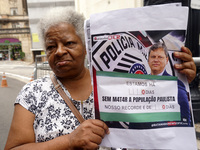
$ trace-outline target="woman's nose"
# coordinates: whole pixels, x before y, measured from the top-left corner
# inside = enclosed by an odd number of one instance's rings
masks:
[[[62,44],[58,44],[58,45],[55,55],[61,56],[66,53],[67,53],[67,51]]]

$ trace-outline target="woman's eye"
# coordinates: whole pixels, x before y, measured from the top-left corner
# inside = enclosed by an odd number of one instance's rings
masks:
[[[64,45],[68,46],[72,46],[75,45],[75,42],[69,41],[71,42],[68,42]]]
[[[55,46],[47,46],[47,50],[49,50],[49,51],[55,48]]]

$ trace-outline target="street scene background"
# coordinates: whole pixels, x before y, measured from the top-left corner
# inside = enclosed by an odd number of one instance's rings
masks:
[[[0,134],[0,150],[3,150],[6,142],[9,131],[10,125],[11,123],[14,110],[14,104],[16,97],[20,91],[23,86],[31,80],[34,67],[34,64],[30,64],[30,61],[29,63],[21,61],[0,61],[0,80],[2,84],[2,73],[5,72],[6,78],[7,83],[8,87],[0,87]]]
[[[6,142],[12,118],[14,110],[14,104],[16,97],[24,85],[32,80],[41,77],[50,72],[47,61],[42,57],[40,58],[43,63],[39,66],[35,67],[35,63],[37,56],[45,55],[45,50],[43,49],[41,41],[39,39],[39,34],[37,30],[37,24],[40,18],[48,11],[50,7],[70,7],[75,10],[84,15],[87,20],[91,14],[126,8],[133,8],[161,4],[171,3],[173,0],[125,0],[75,0],[5,0],[0,0],[0,85],[2,81],[4,71],[5,73],[8,87],[0,87],[0,150],[3,150]],[[191,51],[194,57],[199,58],[200,54],[200,7],[190,7],[190,1],[193,2],[193,6],[200,6],[200,5],[195,5],[196,0],[174,0],[174,2],[182,3],[183,6],[187,6],[190,8],[188,29],[186,45]],[[195,106],[199,107],[199,97],[200,93],[199,89],[200,61],[199,59],[199,66],[197,66],[197,77],[195,78],[193,86],[195,87],[193,91],[197,103]],[[197,138],[198,148],[200,150],[200,116],[195,126]],[[196,114],[200,114],[199,108],[197,108]],[[44,70],[35,70],[35,68],[41,68]],[[190,143],[182,143],[186,145]]]

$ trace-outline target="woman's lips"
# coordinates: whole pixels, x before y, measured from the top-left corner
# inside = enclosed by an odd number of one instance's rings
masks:
[[[58,67],[63,66],[64,66],[68,64],[70,61],[71,60],[62,60],[64,61],[60,61],[56,62],[56,66],[60,66]]]

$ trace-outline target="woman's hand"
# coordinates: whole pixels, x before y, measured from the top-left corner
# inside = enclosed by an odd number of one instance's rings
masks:
[[[103,138],[104,138],[105,134],[109,134],[109,130],[106,124],[102,121],[94,119],[90,119],[85,121],[75,130],[71,133],[69,135],[69,144],[71,149],[97,149]]]
[[[191,52],[188,48],[184,47],[182,47],[181,50],[181,52],[174,52],[174,56],[177,58],[181,59],[184,62],[180,64],[175,64],[174,67],[176,69],[181,73],[185,75],[186,75],[188,81],[190,84],[195,77],[196,75],[196,66],[192,57],[192,53]]]

